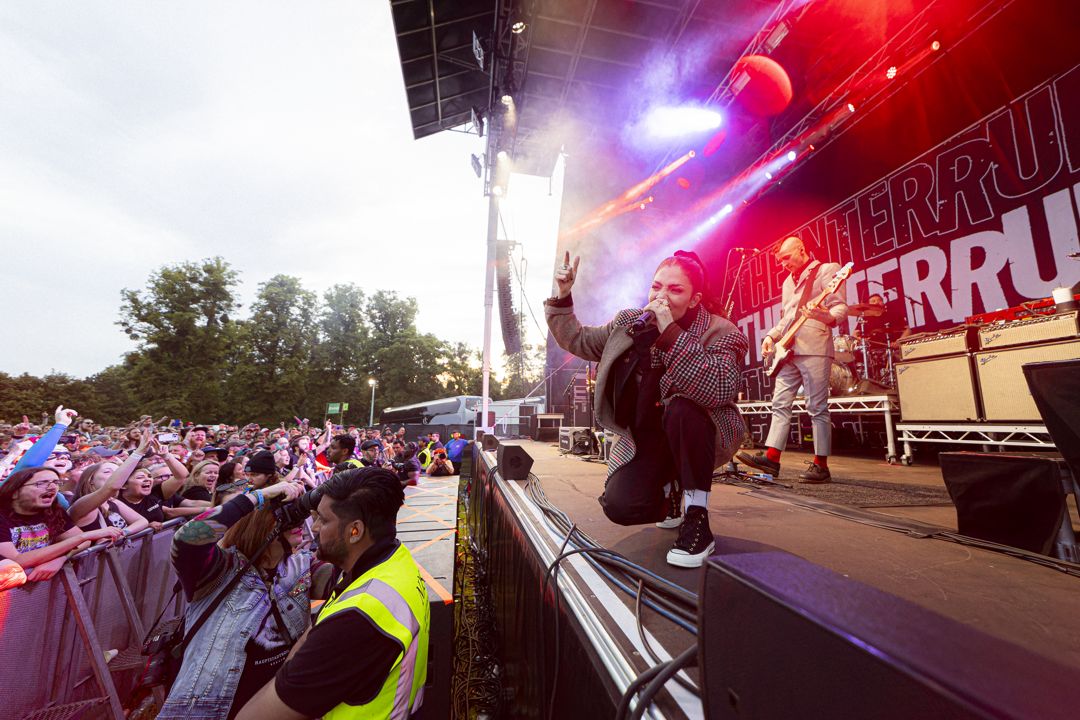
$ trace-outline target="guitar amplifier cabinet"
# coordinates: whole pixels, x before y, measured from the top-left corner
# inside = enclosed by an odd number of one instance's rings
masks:
[[[956,422],[980,420],[977,388],[970,354],[912,362],[903,362],[896,365],[897,386],[902,417],[905,422],[918,421],[952,421]]]
[[[1023,364],[1046,361],[1060,361],[1080,358],[1080,338],[1064,342],[1048,343],[975,353],[976,369],[986,421],[1041,422],[1041,417],[1028,387],[1022,368]]]
[[[959,326],[937,333],[924,333],[910,336],[899,341],[901,360],[905,361],[925,359],[959,354],[973,351],[977,348],[976,341],[977,328],[973,326]]]
[[[1068,312],[984,325],[978,331],[980,349],[987,349],[1057,340],[1077,337],[1080,332],[1077,311]]]

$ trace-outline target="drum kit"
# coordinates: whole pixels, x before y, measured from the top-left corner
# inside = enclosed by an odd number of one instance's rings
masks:
[[[848,395],[856,392],[862,380],[869,380],[882,387],[882,393],[895,387],[895,355],[894,340],[899,338],[901,330],[878,324],[873,329],[867,330],[867,318],[879,318],[886,315],[885,304],[860,303],[848,305],[848,315],[856,317],[856,335],[839,335],[833,337],[834,357],[830,372],[830,391],[832,395]]]

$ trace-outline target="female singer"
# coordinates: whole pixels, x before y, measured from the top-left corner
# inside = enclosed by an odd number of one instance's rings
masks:
[[[548,326],[560,347],[588,361],[598,362],[594,404],[597,424],[618,435],[608,465],[608,478],[600,502],[610,520],[625,525],[657,522],[658,527],[679,529],[678,537],[667,555],[667,563],[683,567],[699,567],[715,547],[707,510],[714,468],[730,461],[742,438],[744,427],[734,400],[740,379],[740,364],[749,347],[745,335],[717,312],[706,286],[704,265],[694,253],[679,251],[661,262],[654,275],[645,308],[622,310],[606,326],[583,327],[574,314],[571,293],[581,259],[570,260],[569,251],[554,275],[559,294],[545,302]]]

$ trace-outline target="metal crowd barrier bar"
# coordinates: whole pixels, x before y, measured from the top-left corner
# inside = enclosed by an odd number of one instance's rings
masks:
[[[184,519],[168,521],[160,531],[146,530],[128,537],[123,544],[112,547],[96,545],[74,555],[50,581],[35,582],[0,593],[0,675],[4,680],[0,703],[0,717],[27,720],[62,720],[87,713],[85,717],[125,718],[122,701],[132,690],[144,663],[140,646],[150,625],[170,600],[176,579],[170,558],[173,531]],[[183,595],[178,594],[170,612],[166,611],[162,621],[179,617],[184,609]]]

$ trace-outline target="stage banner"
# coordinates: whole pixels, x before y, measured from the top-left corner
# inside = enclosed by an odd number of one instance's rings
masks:
[[[968,316],[1050,296],[1054,287],[1075,285],[1080,278],[1080,260],[1070,256],[1079,252],[1077,204],[1080,200],[1080,65],[1041,84],[782,237],[750,261],[737,286],[734,320],[750,339],[751,351],[745,376],[747,398],[766,399],[772,395],[771,379],[761,371],[760,341],[779,319],[781,287],[785,274],[772,255],[781,240],[791,234],[802,238],[819,259],[841,263],[854,262],[855,270],[845,288],[850,303],[859,302],[876,292],[903,306],[909,326],[916,332],[933,331],[963,323]],[[854,317],[839,332],[852,333]],[[733,282],[734,263],[728,264],[728,282]]]

